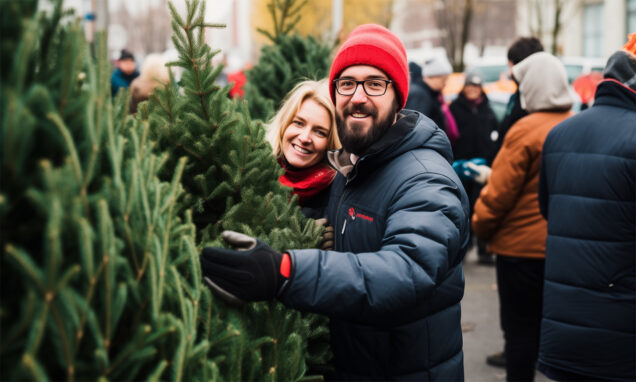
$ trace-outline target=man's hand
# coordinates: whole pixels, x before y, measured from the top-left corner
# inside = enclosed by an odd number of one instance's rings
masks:
[[[314,221],[317,226],[324,226],[322,237],[317,247],[322,250],[333,250],[334,246],[334,227],[329,225],[326,218],[322,218]]]
[[[261,241],[244,234],[232,231],[223,231],[222,238],[236,250],[216,247],[207,247],[203,249],[200,259],[204,280],[217,296],[232,304],[241,305],[246,302],[268,300],[274,299],[286,279],[280,272],[283,255]]]

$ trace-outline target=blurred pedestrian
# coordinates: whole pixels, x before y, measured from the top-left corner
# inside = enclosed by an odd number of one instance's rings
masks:
[[[636,89],[636,32],[624,47],[609,58],[591,108],[563,122],[550,132],[544,144],[539,186],[539,205],[548,222],[543,311],[538,369],[550,378],[560,381],[636,381]]]
[[[156,87],[169,85],[170,79],[169,69],[165,66],[166,63],[161,54],[150,54],[146,56],[142,65],[140,75],[132,81],[130,85],[131,91],[131,96],[130,113],[136,113],[138,104],[148,99]]]
[[[116,67],[111,76],[111,96],[116,96],[120,88],[127,89],[135,78],[139,75],[136,65],[135,59],[132,53],[125,49],[122,48],[119,59],[115,62]]]
[[[326,154],[328,150],[336,150],[340,148],[340,142],[336,131],[334,106],[330,98],[327,79],[320,81],[304,81],[295,86],[286,97],[281,107],[268,125],[267,139],[273,147],[273,151],[285,171],[279,178],[280,183],[293,189],[304,214],[309,218],[318,219],[325,218],[331,184],[337,172],[329,166]]]
[[[499,124],[496,142],[496,148],[495,153],[501,149],[505,136],[512,125],[529,113],[521,106],[518,83],[513,79],[517,85],[517,90],[510,97],[507,104],[506,111],[502,120]],[[510,69],[530,55],[544,50],[541,42],[535,37],[519,37],[512,43],[507,52],[508,65]],[[486,363],[492,366],[501,367],[505,367],[506,360],[505,353],[502,349],[502,351],[491,354],[486,357]]]
[[[489,101],[482,87],[483,79],[478,73],[466,73],[465,78],[465,84],[455,100],[451,103],[450,108],[456,122],[459,133],[459,137],[453,145],[454,161],[469,160],[476,158],[483,158],[486,165],[490,166],[495,155],[496,143],[493,137],[498,128],[496,116],[490,106]],[[465,179],[460,177],[469,199],[471,215],[476,201],[483,186],[476,178]],[[476,238],[478,253],[478,262],[482,264],[494,264],[493,255],[486,250],[486,243],[481,239]]]
[[[537,356],[542,303],[543,273],[547,224],[539,211],[538,200],[538,183],[541,154],[543,143],[549,131],[556,125],[572,115],[570,110],[573,101],[569,91],[565,68],[557,58],[547,53],[541,52],[531,55],[513,67],[512,74],[519,84],[520,100],[522,106],[529,114],[515,123],[504,139],[503,146],[493,161],[491,173],[475,205],[472,226],[476,236],[488,241],[488,249],[497,255],[496,263],[497,283],[500,302],[500,320],[504,332],[507,381],[533,381]],[[475,168],[481,172],[489,172],[489,167],[484,165]]]
[[[201,262],[205,280],[218,295],[233,295],[244,301],[270,300],[276,298],[291,308],[327,315],[330,319],[331,345],[334,355],[335,373],[327,378],[334,380],[419,380],[460,381],[464,380],[460,304],[464,289],[462,262],[469,236],[467,197],[451,165],[452,153],[448,140],[437,126],[418,112],[403,109],[408,95],[409,77],[405,48],[396,35],[380,25],[366,24],[353,29],[336,54],[330,72],[330,95],[335,107],[338,133],[343,149],[328,153],[329,162],[339,171],[332,185],[328,211],[329,221],[335,224],[335,250],[291,249],[280,254],[263,242],[235,232],[224,232],[223,237],[231,245],[244,251],[209,247],[202,249]]]
[[[442,91],[452,70],[450,63],[444,58],[435,57],[426,61],[423,68],[413,62],[409,63],[409,68],[411,75],[411,87],[405,108],[408,109],[418,111],[430,118],[444,131],[452,144],[458,137],[458,135],[456,123],[443,97]]]
[[[230,98],[243,98],[245,94],[244,86],[247,82],[247,78],[243,69],[241,69],[233,72],[227,73],[227,82],[233,86],[230,89],[228,94]]]
[[[499,150],[508,131],[512,125],[521,118],[529,114],[522,106],[520,100],[519,90],[517,85],[517,91],[509,98],[504,116],[499,126],[497,144],[497,150]],[[507,53],[508,63],[510,69],[517,64],[532,54],[545,50],[540,41],[535,37],[520,37],[510,46]]]

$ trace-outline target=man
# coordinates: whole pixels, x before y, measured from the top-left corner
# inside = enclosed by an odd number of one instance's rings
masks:
[[[111,93],[113,97],[116,96],[120,88],[127,89],[135,78],[139,77],[139,72],[138,72],[133,54],[126,50],[122,49],[119,60],[117,60],[116,67],[111,76]]]
[[[540,41],[535,37],[520,37],[510,46],[507,53],[508,65],[512,71],[513,66],[519,63],[532,54],[543,51],[544,49]],[[504,117],[499,126],[497,145],[497,151],[500,149],[506,134],[512,125],[520,119],[528,114],[526,110],[521,105],[519,91],[518,89],[509,99]]]
[[[566,72],[564,66],[556,57],[544,52],[537,52],[513,67],[512,72],[519,84],[521,103],[529,114],[515,123],[506,136],[502,148],[493,161],[491,173],[474,207],[472,226],[475,234],[488,242],[488,250],[496,254],[496,266],[497,282],[500,305],[500,317],[505,339],[507,381],[533,381],[539,343],[545,251],[546,228],[547,224],[540,213],[537,199],[540,162],[543,143],[550,130],[559,123],[572,115],[570,110],[573,100],[569,92]]]
[[[528,114],[526,110],[521,107],[519,88],[509,99],[504,117],[499,125],[496,144],[495,145],[495,153],[499,151],[503,143],[504,138],[510,127],[520,119],[524,117]],[[532,54],[538,52],[545,50],[540,41],[535,37],[520,37],[512,43],[507,52],[508,64],[511,71],[513,66],[519,63]],[[486,361],[487,364],[498,367],[505,367],[506,360],[504,350],[487,356]]]
[[[435,57],[426,61],[423,68],[412,62],[408,64],[411,71],[411,87],[405,107],[407,109],[418,111],[430,118],[446,133],[452,143],[458,138],[458,133],[456,123],[443,98],[442,91],[452,70],[450,63],[444,58],[439,58]]]
[[[610,57],[604,70],[604,79],[598,86],[593,107],[565,121],[552,130],[545,141],[540,175],[539,200],[541,212],[548,222],[546,249],[544,295],[538,368],[551,379],[574,381],[636,381],[636,78],[636,34],[632,34],[628,43]]]
[[[303,311],[319,313],[330,317],[331,340],[336,372],[328,377],[335,380],[392,379],[463,381],[463,362],[460,306],[464,285],[461,263],[469,238],[467,196],[451,166],[452,156],[450,144],[442,131],[429,119],[418,112],[403,110],[408,93],[409,79],[405,50],[398,38],[383,26],[368,23],[353,30],[335,56],[330,73],[330,93],[335,106],[338,129],[343,149],[329,153],[329,161],[339,172],[332,186],[328,214],[329,220],[335,228],[334,250],[288,250],[281,255],[261,242],[241,234],[227,232],[222,235],[231,244],[247,251],[236,251],[218,248],[205,248],[201,257],[202,270],[207,282],[216,292],[251,301],[277,298],[287,306]],[[245,281],[244,274],[251,274],[252,281]]]

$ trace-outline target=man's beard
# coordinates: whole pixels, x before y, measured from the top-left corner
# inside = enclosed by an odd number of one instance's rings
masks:
[[[394,108],[385,119],[377,121],[377,109],[360,105],[361,106],[346,108],[342,113],[342,118],[338,112],[336,116],[337,129],[340,141],[345,151],[359,156],[365,152],[372,144],[379,140],[394,123],[396,112]],[[356,113],[369,114],[374,122],[365,135],[361,131],[361,127],[357,126],[357,122],[353,122],[350,128],[346,127],[347,116]]]

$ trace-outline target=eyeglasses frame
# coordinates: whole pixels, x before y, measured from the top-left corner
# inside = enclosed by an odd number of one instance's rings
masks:
[[[363,90],[367,96],[373,97],[377,96],[381,96],[385,95],[389,85],[394,81],[380,78],[372,78],[364,80],[345,79],[339,78],[333,80],[334,86],[337,93],[343,96],[351,96],[355,94],[359,85],[362,85]],[[385,82],[385,86],[383,94],[369,94],[364,84],[367,81],[380,81]],[[340,92],[339,85],[340,80],[352,81],[356,83],[354,90],[349,94],[344,94]]]

